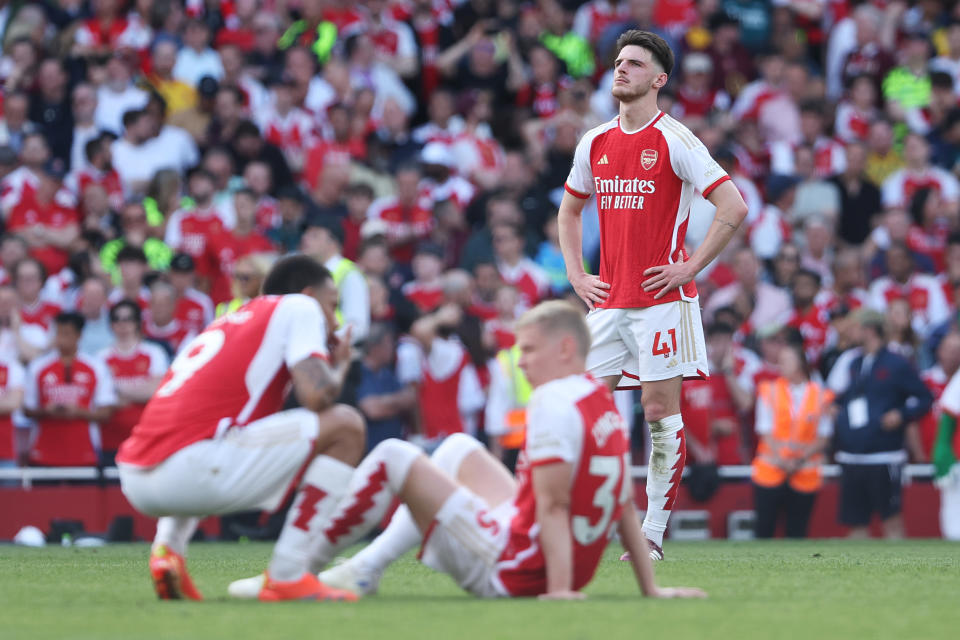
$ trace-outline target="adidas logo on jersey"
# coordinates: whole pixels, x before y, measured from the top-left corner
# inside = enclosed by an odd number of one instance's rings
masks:
[[[598,160],[597,164],[598,166],[603,165],[608,165],[609,161],[606,154],[605,154]]]

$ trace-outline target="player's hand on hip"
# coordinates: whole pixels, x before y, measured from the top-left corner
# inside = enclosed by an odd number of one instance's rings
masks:
[[[585,273],[581,273],[577,275],[570,277],[570,282],[578,296],[585,302],[590,310],[594,310],[596,305],[602,303],[609,295],[610,284],[604,282],[597,276]]]
[[[676,263],[662,265],[651,267],[644,271],[644,276],[651,276],[641,284],[645,292],[651,292],[659,289],[654,298],[659,299],[671,291],[689,283],[694,279],[696,273],[688,263],[684,262],[682,255]]]
[[[569,590],[560,590],[562,591],[557,591],[545,593],[538,596],[538,600],[585,600],[587,596],[581,592]]]
[[[650,594],[651,597],[663,599],[696,598],[707,598],[707,593],[699,588],[691,587],[658,587],[654,593]]]

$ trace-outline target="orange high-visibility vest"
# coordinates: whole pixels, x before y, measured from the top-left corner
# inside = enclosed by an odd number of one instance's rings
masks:
[[[812,382],[807,383],[800,406],[793,407],[789,386],[786,378],[779,378],[775,381],[760,383],[758,400],[767,404],[773,416],[773,428],[771,433],[761,437],[756,456],[753,462],[752,480],[758,485],[765,487],[777,487],[787,480],[787,473],[772,462],[775,457],[786,459],[799,459],[804,449],[817,440],[817,428],[820,420],[831,404],[834,394]],[[799,492],[812,492],[820,488],[821,480],[822,454],[818,453],[804,462],[800,468],[789,477],[790,487]]]

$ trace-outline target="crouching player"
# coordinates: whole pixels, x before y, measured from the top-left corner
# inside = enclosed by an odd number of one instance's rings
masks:
[[[163,599],[201,598],[185,567],[186,546],[198,523],[198,517],[252,509],[275,510],[292,490],[299,488],[267,569],[268,580],[259,594],[261,600],[316,599],[356,599],[356,595],[326,587],[308,570],[312,546],[331,510],[340,502],[364,449],[364,423],[358,412],[335,403],[349,366],[349,334],[327,355],[328,327],[334,327],[337,291],[329,271],[308,256],[296,255],[279,260],[263,283],[264,295],[212,323],[179,354],[170,367],[129,438],[122,445],[117,456],[123,492],[132,505],[145,514],[159,517],[149,565],[158,596]],[[286,388],[290,382],[303,408],[281,411]]]
[[[703,591],[690,588],[659,588],[655,584],[646,542],[634,508],[627,434],[608,389],[585,374],[585,359],[591,343],[583,315],[571,305],[557,301],[541,304],[520,318],[517,336],[521,354],[519,364],[535,389],[530,403],[527,442],[519,460],[516,480],[478,442],[461,433],[447,438],[429,459],[411,444],[396,439],[380,443],[358,466],[345,497],[328,518],[312,559],[318,569],[331,560],[337,551],[359,540],[379,522],[396,494],[404,503],[380,538],[351,560],[320,575],[353,592],[374,592],[381,570],[404,553],[420,544],[420,559],[428,566],[450,575],[462,588],[480,597],[535,596],[551,599],[577,599],[594,574],[615,527],[631,556],[635,574],[643,594],[655,597],[703,597]],[[235,597],[258,598],[271,582],[265,575],[234,582],[228,591]]]

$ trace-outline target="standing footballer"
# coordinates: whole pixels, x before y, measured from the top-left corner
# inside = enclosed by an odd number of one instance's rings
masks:
[[[620,101],[619,117],[587,132],[578,144],[558,214],[560,242],[571,285],[591,310],[587,318],[593,343],[587,363],[588,370],[611,389],[643,387],[642,402],[651,433],[652,446],[646,487],[648,507],[643,526],[654,559],[663,559],[663,536],[676,495],[686,456],[680,404],[682,378],[705,377],[708,373],[704,335],[694,277],[726,246],[746,215],[746,204],[724,170],[712,159],[704,145],[685,126],[657,109],[658,92],[667,82],[674,63],[673,53],[661,36],[632,29],[619,37],[612,95]],[[600,277],[583,271],[581,212],[590,195],[596,194],[601,233]],[[690,206],[697,190],[716,207],[715,218],[703,243],[688,257],[683,247]]]

